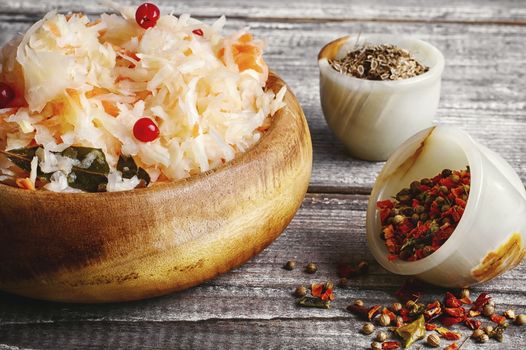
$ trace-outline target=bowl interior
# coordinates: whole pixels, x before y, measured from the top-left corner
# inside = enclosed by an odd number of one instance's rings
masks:
[[[476,155],[470,147],[470,136],[454,128],[438,126],[422,131],[405,142],[389,159],[377,179],[370,198],[367,216],[367,236],[370,248],[376,258],[384,267],[393,272],[401,274],[418,274],[435,266],[446,258],[455,245],[454,239],[455,233],[464,229],[470,225],[469,220],[465,220],[466,214],[474,203],[479,192],[480,177],[479,164],[476,160]],[[378,211],[375,202],[393,197],[402,189],[408,187],[412,181],[433,177],[445,169],[459,170],[464,169],[468,164],[471,169],[471,189],[467,204],[466,210],[454,233],[436,252],[418,261],[410,262],[400,260],[388,261],[387,257],[388,253],[383,240],[380,235],[381,225]]]

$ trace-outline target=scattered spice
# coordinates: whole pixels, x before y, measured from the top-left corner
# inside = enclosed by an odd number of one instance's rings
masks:
[[[408,261],[414,261],[424,258],[439,249],[454,231],[464,212],[469,194],[470,184],[470,171],[468,166],[467,169],[462,171],[445,169],[439,174],[430,179],[425,178],[411,183],[409,188],[405,188],[398,192],[393,200],[389,199],[376,202],[382,226],[382,237],[385,241],[390,260],[402,259]]]
[[[385,350],[391,350],[400,348],[400,343],[395,341],[387,341],[382,344],[382,349]]]
[[[375,340],[379,342],[384,342],[388,337],[388,336],[385,332],[381,331],[380,331],[376,333]]]
[[[494,327],[490,325],[485,327],[483,328],[485,329],[483,329],[486,334],[489,335],[493,332],[494,328]]]
[[[298,286],[295,290],[294,295],[298,297],[302,297],[306,296],[307,292],[307,288],[304,286]]]
[[[316,264],[312,262],[309,262],[306,266],[305,271],[310,274],[314,274],[317,270],[318,269]]]
[[[485,334],[484,330],[480,329],[475,329],[477,330],[474,330],[471,336],[471,338],[476,339],[480,338],[481,336]]]
[[[482,343],[486,343],[489,339],[489,336],[487,334],[483,334],[478,338],[478,342]]]
[[[427,72],[429,68],[421,64],[411,56],[410,52],[397,46],[384,44],[378,45],[373,45],[367,44],[347,53],[342,59],[332,59],[328,61],[336,71],[362,79],[373,80],[400,80],[414,77]]]
[[[338,276],[342,278],[349,278],[353,276],[364,274],[368,271],[369,265],[370,264],[366,261],[362,260],[355,265],[351,264],[340,264],[338,267]]]
[[[329,309],[330,307],[330,301],[326,301],[319,298],[311,297],[304,296],[297,301],[297,305],[304,307],[309,307],[325,309]]]
[[[519,314],[515,319],[514,323],[517,325],[522,326],[526,324],[526,314]]]
[[[514,310],[508,309],[510,310],[505,311],[504,316],[509,319],[514,320],[516,317]]]
[[[443,349],[446,350],[455,350],[459,348],[456,342],[455,342],[451,344],[445,348]]]
[[[349,282],[348,278],[344,277],[341,277],[338,282],[338,285],[342,287],[346,287],[349,283]]]
[[[380,325],[385,327],[389,325],[391,323],[391,319],[387,314],[383,314],[379,317],[378,321]]]
[[[440,327],[435,330],[445,339],[448,340],[459,340],[462,336],[461,334],[457,332],[451,331],[449,329],[442,327]]]
[[[329,281],[325,283],[312,283],[311,288],[311,293],[313,297],[317,297],[325,301],[331,301],[335,299],[333,292],[334,287],[332,282],[330,281]]]
[[[359,300],[355,300],[354,303],[355,306],[363,307],[364,306],[364,302],[362,300],[358,299]]]
[[[371,344],[371,349],[376,350],[382,350],[382,344],[379,342],[373,341]]]
[[[483,314],[488,317],[493,315],[495,311],[495,308],[493,306],[489,305],[485,305],[483,309]]]
[[[288,260],[284,266],[284,269],[289,270],[289,271],[295,269],[296,265],[296,261],[292,260]]]
[[[391,310],[394,312],[399,312],[402,308],[402,304],[397,302],[391,305]]]
[[[427,340],[426,341],[429,346],[434,347],[439,347],[441,342],[441,341],[438,335],[434,334],[430,334],[427,338]]]
[[[424,316],[422,315],[411,323],[396,329],[396,333],[404,340],[404,347],[407,348],[416,341],[425,337],[426,333]]]
[[[375,326],[371,323],[369,322],[364,324],[361,331],[365,334],[368,335],[373,333],[375,329]]]

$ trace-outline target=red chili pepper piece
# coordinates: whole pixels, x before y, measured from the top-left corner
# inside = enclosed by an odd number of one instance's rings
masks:
[[[446,332],[442,334],[441,334],[444,339],[451,340],[459,340],[461,338],[461,334],[454,332],[448,331],[450,332]]]
[[[367,316],[369,320],[372,320],[380,311],[381,305],[375,305],[370,308],[369,308]]]
[[[437,329],[439,327],[435,324],[431,323],[427,323],[426,322],[425,327],[427,331],[432,331]]]
[[[500,325],[502,325],[506,323],[506,318],[504,316],[496,314],[492,314],[490,317],[490,319],[491,321]]]
[[[399,342],[393,341],[387,341],[382,343],[382,349],[385,350],[391,350],[400,348],[401,344]]]
[[[470,305],[474,303],[472,301],[469,297],[466,297],[459,299],[462,303],[466,305]]]
[[[383,314],[384,314],[388,315],[391,321],[391,322],[396,320],[396,316],[393,312],[388,309],[384,307],[381,312]]]
[[[477,298],[474,303],[474,304],[471,309],[471,310],[476,311],[481,311],[484,306],[491,300],[491,297],[486,293],[481,293]]]
[[[464,321],[464,318],[462,317],[443,317],[441,320],[441,322],[444,326],[449,327],[453,325]]]
[[[480,328],[482,323],[481,322],[481,321],[468,318],[468,319],[465,320],[465,323],[470,329],[475,330]]]
[[[160,16],[160,11],[158,7],[154,4],[150,3],[142,3],[137,9],[135,14],[135,18],[138,25],[145,29],[151,28],[151,27],[155,26]]]
[[[458,349],[458,346],[456,342],[451,344],[445,348],[443,349],[446,350],[454,350]]]
[[[466,316],[466,312],[464,308],[460,307],[456,308],[446,308],[444,309],[445,313],[453,317],[462,318],[463,318]]]
[[[446,292],[445,299],[444,303],[446,307],[451,308],[457,308],[462,306],[462,302],[451,293],[450,292]]]
[[[198,29],[196,29],[192,31],[192,33],[199,36],[203,36],[204,34],[203,30],[200,28]]]

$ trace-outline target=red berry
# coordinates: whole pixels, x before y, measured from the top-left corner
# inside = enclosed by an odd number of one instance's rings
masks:
[[[204,35],[203,30],[199,28],[200,29],[196,29],[192,31],[192,33],[199,36],[203,36]]]
[[[160,11],[158,7],[154,4],[150,3],[143,3],[138,7],[136,11],[135,18],[137,22],[142,28],[147,29],[155,26],[160,16]]]
[[[10,102],[14,99],[15,95],[13,90],[9,85],[2,82],[0,82],[0,108],[4,108],[9,106]]]
[[[135,138],[140,141],[145,142],[149,142],[154,140],[158,137],[160,132],[156,124],[151,119],[147,117],[143,117],[136,122],[133,128],[133,133]]]

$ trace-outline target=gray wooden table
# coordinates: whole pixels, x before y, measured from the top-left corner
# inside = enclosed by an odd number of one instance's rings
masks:
[[[306,0],[300,1],[267,0],[235,1],[188,0],[180,1],[158,0],[162,11],[188,12],[209,21],[225,13],[229,17],[228,30],[249,25],[257,36],[268,40],[267,61],[288,83],[299,99],[308,118],[314,145],[314,165],[310,189],[298,214],[283,235],[261,254],[243,266],[203,285],[184,292],[139,302],[103,305],[72,305],[41,302],[0,294],[0,349],[98,349],[251,348],[293,348],[316,347],[357,349],[369,347],[370,338],[357,333],[362,323],[344,309],[355,299],[362,298],[367,304],[393,302],[393,293],[405,279],[386,272],[374,260],[366,248],[364,222],[368,195],[382,164],[355,160],[346,155],[341,144],[327,128],[320,107],[318,89],[317,53],[325,43],[345,34],[362,32],[412,34],[430,42],[442,50],[446,58],[441,101],[438,116],[443,123],[462,127],[480,141],[503,156],[526,181],[526,2],[519,0],[493,1],[489,0],[433,1]],[[92,2],[57,0],[3,0],[0,4],[0,41],[4,42],[16,33],[25,29],[46,11],[55,8],[63,11],[82,10],[94,15],[106,9]],[[291,293],[297,284],[336,278],[336,265],[341,261],[369,260],[370,273],[352,280],[349,287],[336,290],[336,300],[330,310],[296,308]],[[491,292],[501,312],[510,307],[521,313],[526,312],[526,265],[522,264],[511,272],[472,290],[476,294],[483,291]],[[511,327],[503,344],[491,341],[483,346],[468,340],[461,349],[526,349],[526,328]],[[296,258],[300,266],[315,260],[320,270],[314,275],[307,275],[299,268],[289,273],[282,269],[283,262]],[[441,297],[443,291],[430,288],[428,297]]]

